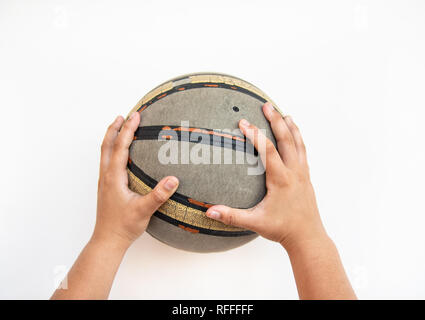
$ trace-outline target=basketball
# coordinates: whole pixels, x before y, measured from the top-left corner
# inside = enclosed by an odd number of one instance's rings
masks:
[[[175,248],[196,252],[215,252],[228,250],[242,245],[256,238],[257,234],[249,230],[227,225],[207,217],[205,213],[211,205],[221,204],[237,208],[249,208],[260,202],[266,193],[264,168],[256,150],[245,138],[238,128],[238,121],[244,118],[264,131],[265,135],[276,145],[271,129],[262,112],[262,105],[269,100],[280,113],[276,106],[265,93],[250,83],[229,75],[213,73],[196,73],[178,77],[163,83],[145,95],[130,112],[140,112],[141,120],[130,149],[127,169],[130,189],[142,195],[147,194],[164,177],[170,175],[176,176],[181,181],[175,194],[153,214],[147,229],[148,233],[160,241]]]

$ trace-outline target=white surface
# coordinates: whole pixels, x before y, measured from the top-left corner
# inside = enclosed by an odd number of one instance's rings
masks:
[[[0,92],[1,124],[0,193],[0,298],[48,298],[65,268],[70,267],[90,235],[94,223],[100,143],[107,125],[119,114],[126,114],[146,92],[165,80],[188,72],[213,71],[233,74],[256,84],[272,97],[300,126],[308,148],[312,175],[323,220],[340,250],[347,271],[360,298],[425,298],[425,238],[424,169],[425,159],[423,118],[425,114],[425,1],[212,1],[4,1],[0,1]],[[111,298],[298,298],[287,254],[276,244],[260,239],[238,249],[224,253],[203,255],[182,252],[163,245],[146,234],[127,252],[112,289]]]

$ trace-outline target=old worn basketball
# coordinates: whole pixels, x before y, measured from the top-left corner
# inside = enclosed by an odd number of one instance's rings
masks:
[[[262,105],[270,99],[259,89],[246,81],[228,75],[213,73],[196,73],[175,78],[160,85],[144,96],[130,112],[137,111],[141,113],[141,120],[130,149],[128,165],[129,185],[130,189],[141,194],[147,194],[164,176],[171,175],[178,177],[180,184],[176,193],[153,214],[147,229],[148,233],[162,242],[179,249],[198,252],[209,252],[222,251],[237,247],[250,241],[257,236],[254,232],[221,223],[207,217],[205,213],[212,204],[222,204],[238,208],[249,208],[261,201],[265,194],[265,174],[256,150],[245,138],[238,129],[238,121],[243,118],[265,130],[266,135],[275,143],[269,124],[262,112]]]

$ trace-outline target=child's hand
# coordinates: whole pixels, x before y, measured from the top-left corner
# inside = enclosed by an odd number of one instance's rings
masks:
[[[134,138],[134,133],[138,126],[140,121],[140,114],[136,112],[126,121],[120,116],[110,125],[107,131],[102,145],[98,193],[96,226],[93,236],[94,239],[100,239],[110,241],[118,241],[128,246],[145,231],[151,216],[176,190],[179,184],[177,177],[166,177],[159,182],[152,192],[145,196],[142,196],[131,191],[128,187],[128,175],[126,169],[129,153],[129,147]]]
[[[263,106],[263,112],[270,123],[277,143],[278,151],[274,146],[255,126],[250,124],[245,120],[241,120],[239,124],[241,130],[258,150],[266,170],[266,181],[267,193],[263,200],[253,208],[247,209],[236,209],[220,205],[214,206],[207,211],[207,215],[224,223],[249,229],[271,240],[279,242],[285,247],[291,243],[299,241],[312,239],[326,235],[320,219],[313,189],[310,180],[305,147],[300,132],[289,116],[284,118],[273,108],[269,102]],[[259,146],[259,141],[265,143],[265,147]]]

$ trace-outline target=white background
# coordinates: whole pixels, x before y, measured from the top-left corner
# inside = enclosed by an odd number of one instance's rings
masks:
[[[228,73],[250,81],[262,89],[299,124],[307,144],[312,175],[321,213],[328,232],[337,244],[350,279],[360,299],[425,298],[425,216],[424,171],[425,159],[423,119],[425,115],[425,1],[85,1],[8,1],[0,0],[0,106],[1,110],[0,209],[0,298],[48,298],[66,269],[70,267],[89,238],[94,224],[100,144],[107,126],[119,113],[125,115],[146,92],[169,78],[190,72],[211,71]],[[297,293],[287,255],[279,245],[260,239],[232,251],[215,254],[193,254],[167,247],[145,234],[127,252],[112,289],[110,298],[208,298],[297,299]]]

